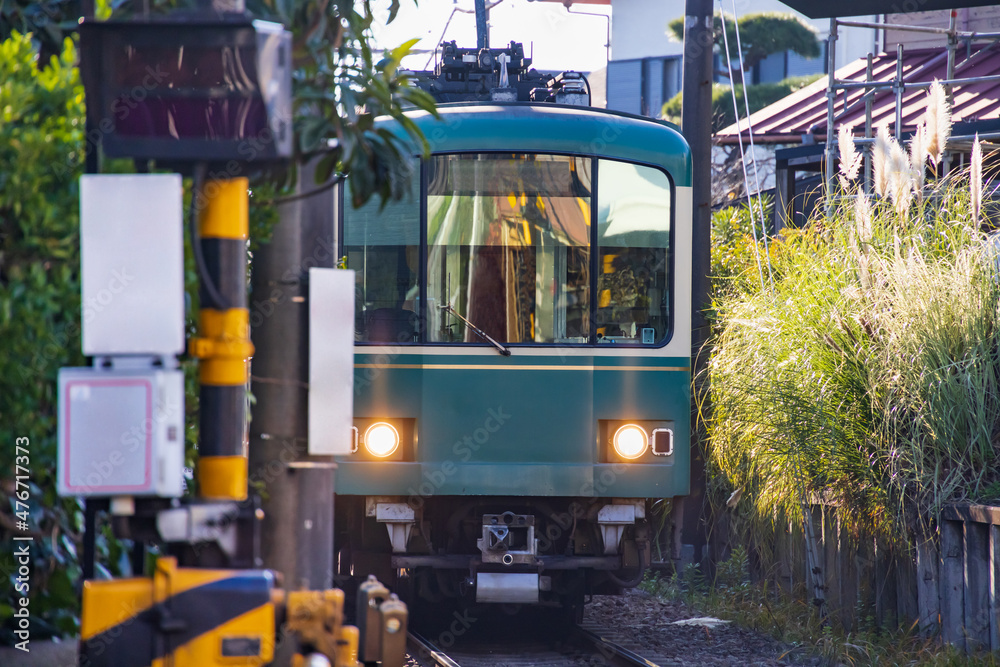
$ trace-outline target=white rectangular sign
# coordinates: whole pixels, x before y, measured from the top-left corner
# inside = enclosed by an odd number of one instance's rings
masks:
[[[342,455],[351,453],[353,441],[354,321],[355,271],[311,267],[309,274],[309,367],[308,452],[314,455]]]
[[[84,175],[80,184],[82,299],[82,349],[85,355],[180,354],[184,349],[183,218],[181,175],[177,174],[131,174],[127,175]]]

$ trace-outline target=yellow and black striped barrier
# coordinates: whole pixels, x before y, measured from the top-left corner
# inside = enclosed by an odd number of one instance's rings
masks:
[[[237,665],[253,667],[270,663],[274,655],[276,611],[272,598],[274,574],[265,570],[218,570],[177,568],[175,558],[159,558],[153,577],[84,582],[81,630],[80,665],[92,667],[165,667],[169,665]]]
[[[358,667],[360,636],[358,627],[344,625],[344,593],[340,589],[287,591],[276,588],[274,572],[266,570],[221,570],[178,568],[174,558],[159,558],[153,577],[84,582],[79,665],[89,667],[258,667],[274,661],[282,625],[296,643],[292,667],[306,663],[306,655],[322,655],[333,667]],[[393,596],[381,605],[381,620],[368,626],[365,632],[375,639],[383,667],[400,667],[405,663],[406,607]]]

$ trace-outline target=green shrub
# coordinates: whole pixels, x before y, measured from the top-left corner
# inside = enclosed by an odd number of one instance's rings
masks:
[[[78,179],[82,170],[84,138],[83,91],[75,66],[76,52],[71,41],[65,40],[61,56],[40,68],[30,36],[16,34],[0,44],[0,342],[0,476],[4,503],[0,513],[0,570],[6,582],[0,600],[0,625],[8,626],[16,574],[12,555],[15,501],[14,466],[15,438],[30,438],[30,528],[35,536],[32,546],[31,607],[33,637],[76,631],[77,596],[74,587],[80,572],[75,560],[82,526],[81,504],[76,500],[56,497],[56,375],[61,366],[83,365],[79,338]],[[99,546],[108,557],[109,542],[102,539]]]
[[[900,216],[888,203],[876,203],[872,216],[859,218],[849,199],[835,207],[832,219],[775,241],[771,249],[775,285],[744,277],[748,268],[717,291],[718,333],[708,371],[713,407],[708,423],[711,459],[728,490],[741,489],[750,514],[766,524],[777,514],[801,516],[801,505],[819,498],[839,504],[844,524],[899,540],[927,528],[944,502],[994,495],[1000,475],[995,444],[1000,436],[1000,364],[996,352],[1000,343],[1000,293],[993,261],[986,256],[983,236],[972,219],[965,182],[953,180]]]
[[[763,282],[770,282],[773,267],[768,254],[772,244],[765,242],[765,232],[770,237],[773,227],[773,200],[763,195],[759,200],[755,197],[752,202],[754,208],[752,216],[750,207],[746,205],[724,207],[712,214],[711,253],[712,300],[717,302],[729,295],[745,294],[753,290],[754,285],[761,286]],[[763,213],[764,225],[760,224]]]

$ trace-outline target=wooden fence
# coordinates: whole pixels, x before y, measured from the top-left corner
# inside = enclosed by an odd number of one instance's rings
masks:
[[[1000,651],[1000,507],[973,505],[950,505],[942,511],[937,532],[902,550],[872,539],[856,539],[840,526],[834,507],[813,505],[807,520],[790,523],[775,536],[773,549],[752,550],[751,573],[757,578],[768,577],[783,594],[805,596],[820,612],[849,631],[857,628],[861,619],[870,619],[877,627],[916,627],[927,636],[939,634],[944,640],[970,652],[984,650]]]

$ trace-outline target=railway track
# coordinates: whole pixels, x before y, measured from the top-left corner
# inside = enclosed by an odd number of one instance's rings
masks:
[[[549,638],[529,637],[519,639],[476,641],[457,641],[446,649],[414,630],[408,633],[408,667],[660,667],[657,663],[610,639],[607,634],[596,628],[576,626]]]

